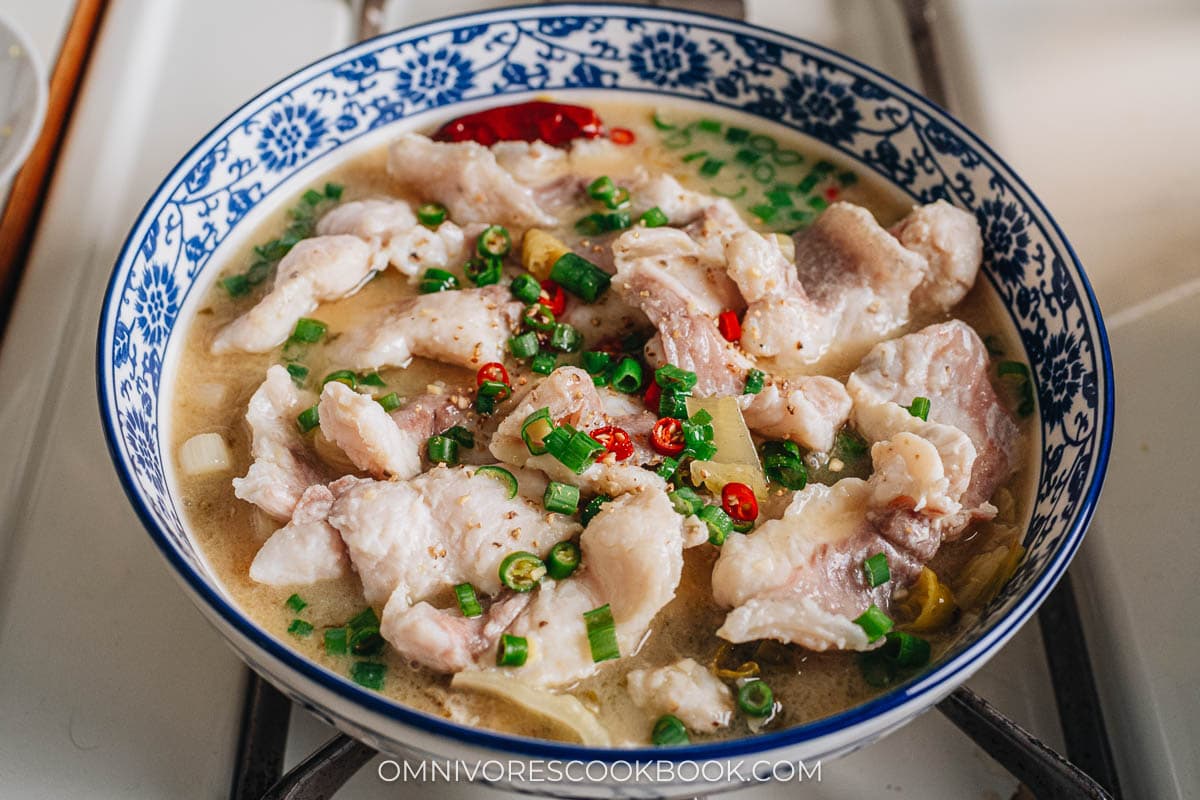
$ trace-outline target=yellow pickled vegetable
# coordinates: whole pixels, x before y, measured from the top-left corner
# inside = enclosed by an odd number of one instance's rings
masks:
[[[753,440],[743,418],[736,398],[731,396],[709,398],[687,397],[687,409],[690,417],[703,409],[712,415],[713,443],[718,449],[712,461],[693,461],[691,468],[692,483],[698,485],[702,483],[711,491],[718,494],[727,482],[743,483],[750,487],[759,499],[767,498],[767,485]]]
[[[933,571],[924,566],[917,580],[908,590],[908,595],[900,604],[900,608],[911,621],[904,626],[908,630],[920,632],[929,632],[944,628],[952,622],[958,607],[953,593],[950,588],[941,582]]]
[[[522,261],[526,269],[530,272],[539,280],[545,280],[549,278],[552,267],[559,258],[570,250],[561,240],[546,231],[534,228],[527,231],[523,238]]]
[[[692,461],[690,466],[691,474],[691,483],[695,486],[703,485],[717,496],[728,482],[742,483],[750,487],[758,499],[766,500],[768,488],[761,469],[747,464],[710,461]]]
[[[736,667],[725,666],[733,647],[729,642],[723,642],[719,647],[709,668],[718,677],[728,680],[733,680],[754,677],[760,674],[760,666],[754,661],[747,661]]]
[[[963,608],[972,610],[984,606],[993,599],[1012,576],[1019,564],[1024,553],[1024,549],[1019,542],[1014,541],[1011,545],[997,548],[973,557],[963,569],[956,593]]]

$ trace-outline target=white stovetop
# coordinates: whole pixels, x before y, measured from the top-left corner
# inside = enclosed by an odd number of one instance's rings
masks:
[[[181,594],[128,506],[110,468],[96,417],[92,372],[94,328],[103,284],[131,220],[163,174],[212,123],[269,82],[350,40],[351,19],[342,0],[113,0],[0,357],[0,438],[7,443],[0,459],[0,795],[27,798],[219,798],[227,796],[241,700],[243,667]],[[1136,13],[1108,3],[945,1],[941,29],[953,37],[949,63],[957,108],[1009,158],[1053,209],[1085,261],[1109,319],[1116,357],[1118,434],[1101,510],[1075,569],[1127,797],[1200,797],[1194,622],[1200,610],[1190,586],[1200,569],[1190,464],[1200,433],[1187,415],[1200,387],[1192,362],[1200,337],[1200,230],[1189,213],[1200,207],[1200,96],[1191,84],[1200,72],[1200,9],[1187,1],[1140,4]],[[1016,783],[934,712],[877,745],[827,766],[805,797],[1007,798]],[[830,42],[914,84],[913,67],[891,3],[749,0],[749,19]],[[971,684],[1053,745],[1061,741],[1037,631],[1031,624]],[[0,11],[28,29],[51,62],[70,6],[67,0],[0,0]],[[395,0],[393,19],[421,19],[483,5],[472,0]],[[289,764],[331,733],[299,711],[293,717]],[[393,797],[404,790],[383,784],[367,768],[338,797]],[[500,792],[443,783],[439,797],[496,798]],[[777,786],[730,795],[753,800],[793,795]]]

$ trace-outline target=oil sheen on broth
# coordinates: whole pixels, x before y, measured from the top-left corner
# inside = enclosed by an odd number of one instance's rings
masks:
[[[280,524],[235,497],[229,480],[250,465],[250,437],[244,421],[246,403],[280,353],[212,355],[208,350],[216,332],[249,307],[248,299],[233,300],[215,284],[193,320],[181,355],[175,389],[173,452],[192,435],[211,431],[223,434],[233,454],[233,470],[197,477],[180,476],[179,485],[191,531],[229,594],[262,628],[302,654],[338,674],[346,675],[352,657],[326,654],[322,645],[322,628],[342,625],[366,605],[356,575],[300,588],[308,606],[302,615],[316,630],[305,638],[286,631],[296,615],[284,603],[294,590],[257,584],[248,577],[249,566],[261,544]],[[713,603],[708,578],[718,551],[706,546],[686,549],[683,578],[674,599],[658,616],[643,649],[570,690],[598,714],[616,741],[644,742],[653,719],[631,702],[622,684],[629,669],[659,666],[689,655],[704,665],[712,661],[722,642],[714,634],[726,614]],[[880,692],[865,682],[852,653],[816,653],[783,644],[759,650],[743,645],[726,655],[729,660],[754,656],[783,707],[770,729],[804,723],[848,708]],[[565,738],[553,725],[488,696],[449,689],[449,678],[408,662],[390,650],[385,655],[388,668],[383,694],[415,709],[500,731],[550,738]],[[623,126],[635,132],[637,141],[595,164],[597,174],[620,174],[636,163],[674,174],[688,189],[736,195],[736,185],[723,185],[701,174],[699,148],[651,125],[651,107],[595,105],[609,126]],[[314,315],[326,323],[332,335],[350,328],[366,314],[416,290],[396,270],[385,270],[352,297],[322,305]],[[1028,468],[1024,466],[1001,492],[1008,500],[996,522],[983,524],[959,542],[944,546],[931,566],[938,572],[959,568],[981,546],[1023,520]],[[402,196],[391,184],[386,171],[386,146],[338,166],[312,185],[332,181],[344,186],[343,201],[374,196]],[[408,369],[381,371],[389,390],[408,397],[435,385],[447,390],[474,384],[474,375],[465,370],[417,358]],[[903,216],[911,207],[904,197],[865,174],[841,187],[839,198],[868,208],[885,227]],[[984,280],[952,314],[1003,344],[1011,329]],[[273,240],[287,224],[286,202],[264,223],[250,242]],[[806,141],[779,131],[771,132],[785,146],[803,154],[808,165],[821,159]],[[314,377],[344,366],[327,361],[323,347],[315,346],[305,359]],[[935,659],[952,644],[966,619],[930,637]],[[241,252],[230,253],[219,272],[240,271],[252,262],[251,244]],[[750,732],[739,717],[726,730],[692,740],[740,737]],[[673,110],[672,119],[698,118],[701,112],[684,107]],[[757,221],[746,198],[737,201],[747,219]],[[753,120],[730,117],[728,123],[753,129]],[[778,517],[781,504],[767,503],[763,514]],[[833,376],[844,379],[855,364],[846,364]],[[914,320],[914,330],[934,320]],[[1028,454],[1030,433],[1022,426]],[[427,198],[407,197],[416,204]]]

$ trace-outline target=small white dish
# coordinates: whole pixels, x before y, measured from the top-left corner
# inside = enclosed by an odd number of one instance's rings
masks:
[[[41,130],[47,107],[48,87],[45,69],[32,43],[26,34],[9,19],[0,15],[0,186],[6,185],[25,162]]]

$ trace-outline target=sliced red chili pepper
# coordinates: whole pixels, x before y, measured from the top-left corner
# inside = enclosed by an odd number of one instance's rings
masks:
[[[720,333],[727,341],[734,342],[738,342],[741,337],[741,327],[740,322],[735,312],[731,310],[724,310],[718,316],[717,325]]]
[[[839,189],[835,186],[831,186],[826,189],[824,193],[825,199],[831,202],[837,199],[839,195]]]
[[[589,432],[589,436],[604,446],[607,451],[613,453],[617,461],[623,461],[633,455],[634,447],[629,434],[622,428],[615,426],[605,426]]]
[[[499,362],[489,362],[480,367],[476,377],[478,387],[486,381],[495,381],[510,385],[511,383],[509,376],[503,364]]]
[[[636,139],[634,132],[627,128],[618,127],[610,129],[609,136],[610,140],[615,144],[623,146],[633,144]]]
[[[668,456],[675,456],[682,452],[685,446],[685,441],[681,420],[669,417],[658,419],[651,432],[651,445],[658,453]]]
[[[566,296],[565,292],[561,286],[551,280],[548,279],[541,282],[542,291],[539,298],[539,302],[549,308],[556,318],[565,312],[566,304]]]
[[[660,413],[661,388],[653,378],[652,378],[644,395],[644,402],[648,409],[655,414]]]
[[[494,108],[456,118],[442,126],[432,137],[438,141],[475,141],[488,147],[498,141],[518,140],[530,142],[540,140],[555,146],[564,145],[577,138],[596,138],[602,135],[603,127],[601,119],[592,109],[581,106],[542,101],[532,101]]]
[[[735,482],[729,482],[722,489],[722,507],[733,520],[741,522],[753,522],[758,516],[759,512],[757,500],[752,489],[746,484]]]

